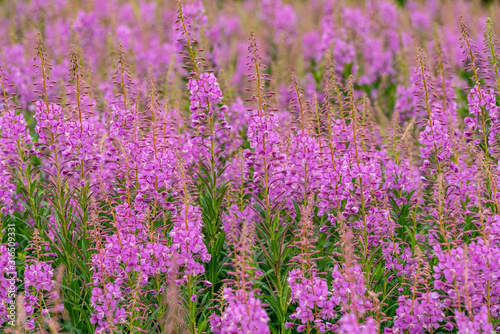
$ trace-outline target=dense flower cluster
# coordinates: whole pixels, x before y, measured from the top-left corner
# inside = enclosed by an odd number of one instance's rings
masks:
[[[54,286],[53,277],[54,273],[49,263],[48,263],[38,261],[26,266],[24,274],[24,279],[25,293],[23,301],[23,307],[27,315],[25,325],[28,330],[34,330],[36,326],[35,322],[41,320],[41,318],[49,315],[50,311],[44,296],[53,290]],[[37,314],[38,314],[42,317],[38,318]],[[39,329],[41,329],[43,325],[40,325]]]
[[[126,312],[124,307],[120,307],[118,303],[121,301],[122,291],[120,286],[114,285],[111,283],[105,284],[105,289],[96,288],[92,290],[92,296],[90,300],[94,308],[96,313],[91,315],[90,322],[93,324],[97,324],[96,333],[103,333],[112,332],[113,326],[125,320],[126,316]]]
[[[262,302],[251,293],[244,295],[238,293],[229,288],[224,291],[224,299],[227,303],[224,313],[220,317],[216,315],[211,317],[210,322],[211,328],[214,334],[247,333],[270,333],[268,325],[269,318],[262,305]]]
[[[14,172],[14,166],[19,155],[24,155],[28,149],[32,144],[32,138],[27,128],[25,118],[21,115],[17,115],[15,111],[9,110],[0,116],[0,201],[0,210],[4,213],[12,213],[16,207],[15,203],[17,198],[15,185],[12,179]]]
[[[179,214],[174,221],[174,226],[170,234],[172,241],[172,251],[176,254],[175,259],[177,265],[186,267],[186,274],[190,275],[193,274],[195,275],[204,273],[204,268],[199,262],[195,261],[195,256],[199,257],[204,262],[210,261],[210,254],[208,254],[207,249],[203,240],[203,235],[201,234],[202,226],[201,213],[199,209],[190,205],[184,210],[179,210]]]

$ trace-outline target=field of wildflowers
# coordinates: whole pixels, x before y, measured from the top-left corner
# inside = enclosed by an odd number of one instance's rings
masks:
[[[185,333],[244,334],[340,333],[345,334],[500,333],[500,46],[496,38],[500,20],[500,3],[458,0],[182,0],[4,0],[0,2],[0,314],[0,333]]]

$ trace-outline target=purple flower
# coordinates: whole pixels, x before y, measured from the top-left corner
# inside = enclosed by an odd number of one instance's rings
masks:
[[[214,334],[247,333],[271,333],[268,326],[269,318],[261,302],[252,292],[247,294],[241,291],[235,291],[230,288],[226,288],[224,292],[224,298],[227,303],[223,313],[220,317],[214,313],[210,318],[211,329]]]

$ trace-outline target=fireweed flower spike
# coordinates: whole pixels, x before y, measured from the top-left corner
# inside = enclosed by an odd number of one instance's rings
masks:
[[[195,296],[197,287],[197,277],[205,272],[205,267],[195,259],[199,259],[203,262],[209,262],[211,257],[204,242],[204,236],[202,232],[202,213],[198,207],[192,205],[188,189],[188,181],[183,160],[178,156],[178,165],[181,181],[181,192],[183,197],[179,204],[170,234],[172,242],[172,257],[177,264],[172,268],[179,268],[184,275],[178,282],[186,286],[184,289],[187,295],[185,303],[190,315],[190,332],[195,333],[196,318],[194,318],[197,306],[197,301]]]
[[[315,233],[311,218],[312,202],[307,207],[303,207],[301,214],[302,218],[300,224],[300,228],[294,232],[298,235],[298,240],[294,242],[294,246],[300,249],[300,254],[291,260],[294,267],[289,273],[288,282],[291,290],[292,302],[297,305],[296,311],[290,315],[290,319],[295,320],[296,318],[297,323],[291,322],[287,323],[287,329],[297,325],[297,331],[302,332],[306,328],[316,327],[316,331],[323,332],[327,329],[333,329],[333,324],[325,321],[335,317],[335,313],[334,308],[338,305],[331,297],[331,293],[328,287],[327,279],[318,272],[316,261],[317,257],[314,245],[315,241],[314,236]]]
[[[54,274],[50,261],[45,261],[41,258],[47,257],[52,254],[43,253],[48,244],[40,239],[40,235],[36,229],[29,249],[34,255],[27,258],[27,263],[24,272],[24,281],[25,293],[23,297],[23,307],[26,313],[25,323],[24,324],[25,328],[31,331],[42,331],[48,326],[45,324],[50,323],[51,313],[49,309],[49,301],[51,296],[50,292],[54,290],[54,282],[53,278]],[[59,309],[62,310],[62,305],[58,305]]]
[[[294,73],[292,79],[292,88],[295,93],[295,106],[299,111],[298,121],[300,128],[297,135],[292,135],[291,142],[292,149],[288,156],[290,156],[291,170],[289,174],[289,183],[300,187],[297,190],[298,195],[297,201],[302,202],[307,206],[306,199],[318,188],[317,180],[319,176],[319,171],[320,145],[314,137],[307,132],[311,132],[307,123],[307,114],[303,93],[300,88]]]
[[[199,44],[193,36],[189,20],[185,15],[182,5],[179,1],[177,25],[181,35],[179,39],[184,45],[184,50],[180,52],[184,57],[186,68],[190,69],[187,88],[189,92],[189,110],[191,114],[191,142],[198,147],[200,153],[195,163],[197,171],[195,175],[200,183],[199,192],[199,210],[194,208],[196,219],[200,225],[196,227],[198,235],[203,231],[206,241],[205,243],[201,242],[199,246],[203,248],[201,255],[202,262],[211,262],[206,265],[206,277],[211,284],[212,293],[220,280],[217,274],[220,262],[224,261],[224,255],[222,251],[222,241],[225,236],[219,232],[222,226],[222,217],[224,213],[224,201],[228,190],[227,182],[222,179],[222,174],[226,168],[226,162],[229,156],[227,138],[232,130],[226,119],[229,109],[223,102],[223,94],[216,76],[212,73],[204,70],[207,60],[202,57],[204,50],[194,48]],[[205,268],[199,268],[193,275],[205,273]],[[196,299],[191,301],[189,306],[192,311],[195,306]],[[186,202],[189,195],[184,186],[184,198]],[[190,319],[193,326],[194,319]],[[185,175],[183,181],[187,182]],[[204,225],[201,224],[202,216]],[[187,208],[184,213],[187,215]],[[194,332],[194,327],[190,328]]]
[[[254,88],[250,89],[253,94],[249,100],[254,104],[248,111],[247,136],[250,148],[244,151],[246,168],[253,172],[252,178],[259,188],[253,198],[258,203],[260,220],[257,226],[257,236],[262,244],[274,242],[277,246],[266,257],[266,264],[272,271],[274,275],[271,289],[277,292],[277,297],[280,301],[280,317],[279,321],[281,330],[285,332],[285,318],[288,287],[284,278],[286,274],[282,273],[282,259],[286,250],[282,239],[289,233],[290,225],[280,222],[279,217],[280,211],[276,210],[285,202],[291,194],[291,189],[285,182],[286,174],[286,156],[283,152],[283,140],[278,132],[279,120],[277,116],[270,111],[267,101],[272,97],[272,93],[266,91],[266,82],[270,81],[270,76],[262,72],[267,68],[262,63],[257,42],[253,31],[250,36],[250,45],[248,49],[248,66],[252,73],[248,74],[249,82],[253,82]]]
[[[210,323],[213,333],[232,333],[236,332],[253,333],[270,333],[268,322],[270,320],[265,310],[265,306],[258,296],[259,289],[253,287],[257,278],[255,269],[252,265],[252,250],[254,246],[254,230],[250,224],[248,228],[245,224],[241,232],[240,236],[234,245],[234,256],[232,262],[234,271],[229,273],[234,277],[225,284],[232,286],[224,288],[221,302],[225,306],[220,316],[214,312],[210,317]]]
[[[12,96],[8,96],[8,90],[9,84],[6,76],[0,67],[0,85],[2,96],[3,106],[0,110],[0,155],[1,159],[0,166],[0,210],[1,214],[13,213],[16,208],[16,201],[18,197],[15,190],[14,175],[16,167],[21,167],[29,157],[29,150],[32,146],[32,138],[29,132],[24,116],[16,111],[19,108],[12,102]]]

